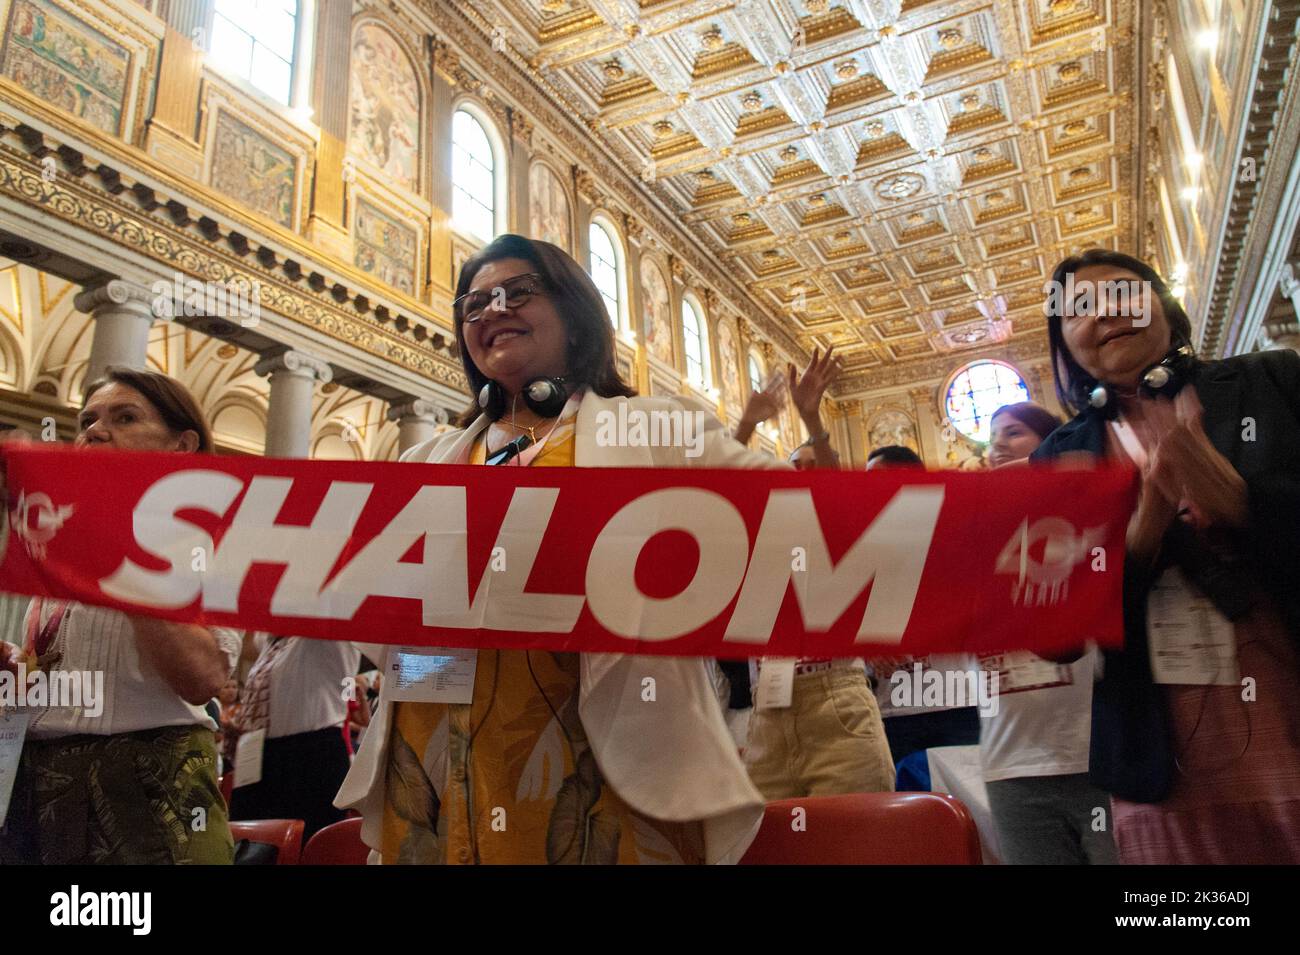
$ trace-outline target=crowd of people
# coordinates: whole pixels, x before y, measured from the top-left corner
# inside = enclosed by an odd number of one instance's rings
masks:
[[[934,747],[976,745],[1005,863],[1259,863],[1300,861],[1300,599],[1292,582],[1300,556],[1300,355],[1278,351],[1204,361],[1193,354],[1188,316],[1146,262],[1099,249],[1060,262],[1054,283],[1145,282],[1154,294],[1142,321],[1118,308],[1049,300],[1048,331],[1058,398],[1070,421],[1025,401],[994,413],[987,462],[994,472],[1052,460],[1084,468],[1115,461],[1137,469],[1141,493],[1128,529],[1123,591],[1124,649],[1086,647],[1049,661],[1022,650],[990,658],[760,659],[749,661],[479,649],[469,699],[393,697],[380,678],[397,649],[180,624],[64,601],[34,599],[7,615],[0,665],[104,671],[108,704],[98,718],[55,708],[33,714],[0,844],[0,862],[221,863],[233,859],[229,819],[299,818],[311,832],[355,812],[374,860],[386,863],[735,863],[751,840],[767,800],[890,790],[914,778],[914,762]],[[581,266],[555,245],[507,234],[472,256],[461,269],[454,307],[455,336],[474,398],[457,429],[408,450],[402,461],[525,467],[839,468],[819,409],[836,369],[830,351],[752,396],[734,436],[692,397],[638,397],[617,371],[612,328],[600,294]],[[158,373],[115,368],[87,388],[75,442],[80,447],[211,453],[211,435],[198,405],[179,383]],[[898,706],[887,692],[893,672],[911,666],[996,670],[1002,694],[993,716],[969,706]],[[703,449],[605,447],[592,438],[598,413],[623,401],[643,411],[704,411]],[[784,462],[746,446],[753,429],[790,400],[811,437]],[[866,470],[924,467],[913,449],[872,448]],[[644,678],[653,678],[663,705],[647,710],[639,698]],[[257,780],[240,782],[238,767],[257,764]]]

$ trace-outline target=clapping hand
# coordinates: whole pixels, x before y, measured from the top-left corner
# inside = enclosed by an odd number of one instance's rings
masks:
[[[1244,527],[1248,521],[1247,492],[1245,481],[1232,465],[1211,443],[1203,428],[1203,412],[1199,409],[1183,413],[1181,407],[1178,419],[1160,438],[1145,474],[1145,481],[1153,484],[1168,501],[1185,503],[1197,525],[1235,528]]]
[[[779,373],[774,373],[767,381],[762,390],[751,393],[741,418],[742,422],[755,426],[775,416],[780,410],[785,388],[785,381]]]

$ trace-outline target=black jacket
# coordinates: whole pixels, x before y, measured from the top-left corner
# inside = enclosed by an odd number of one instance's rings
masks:
[[[1168,796],[1175,770],[1168,715],[1160,687],[1153,682],[1147,641],[1146,608],[1148,591],[1162,569],[1175,561],[1231,620],[1246,611],[1246,597],[1255,586],[1271,597],[1292,637],[1300,641],[1300,459],[1300,355],[1290,351],[1272,351],[1195,364],[1189,375],[1205,411],[1204,426],[1211,443],[1224,455],[1247,483],[1249,518],[1247,529],[1229,534],[1227,557],[1221,558],[1202,545],[1182,523],[1177,521],[1164,538],[1161,562],[1148,573],[1124,567],[1124,652],[1105,652],[1103,677],[1094,688],[1089,776],[1097,785],[1123,799],[1156,803]],[[1031,457],[1044,460],[1068,451],[1087,451],[1103,457],[1106,450],[1106,420],[1098,413],[1088,409],[1051,434]]]

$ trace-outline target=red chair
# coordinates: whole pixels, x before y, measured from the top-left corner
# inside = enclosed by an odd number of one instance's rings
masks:
[[[231,821],[229,825],[233,839],[237,842],[242,839],[254,843],[274,845],[277,850],[276,865],[298,865],[300,860],[304,825],[303,820],[269,819],[259,820]]]
[[[791,799],[768,803],[760,830],[740,864],[763,865],[779,864],[978,865],[982,860],[978,831],[969,810],[951,795],[925,792],[870,793]]]
[[[327,826],[316,832],[308,841],[303,851],[301,865],[366,865],[370,849],[361,839],[362,819],[358,817],[345,819]]]

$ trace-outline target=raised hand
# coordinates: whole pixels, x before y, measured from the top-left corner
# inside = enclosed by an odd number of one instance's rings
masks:
[[[838,373],[839,367],[833,360],[834,345],[823,354],[816,348],[809,365],[802,376],[798,376],[793,362],[788,365],[788,379],[790,392],[794,405],[806,423],[819,418],[820,404],[826,390]]]

